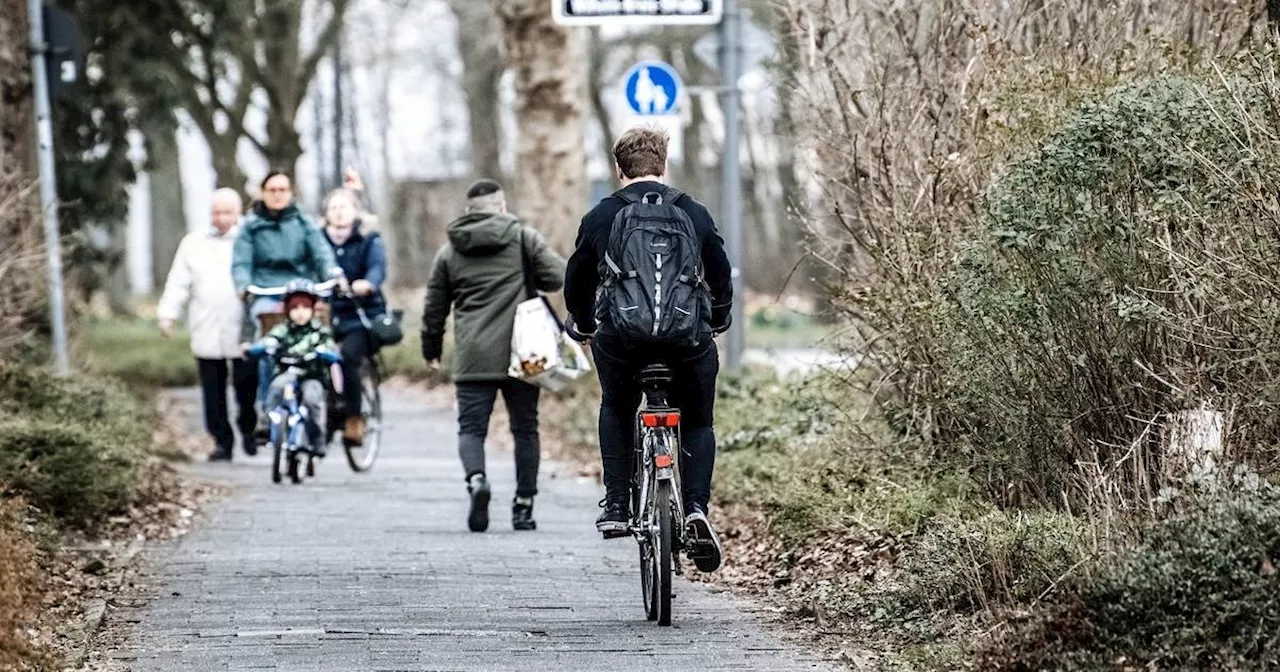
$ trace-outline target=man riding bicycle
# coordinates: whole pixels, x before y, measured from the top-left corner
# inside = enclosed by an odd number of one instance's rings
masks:
[[[716,449],[713,422],[718,356],[713,336],[728,328],[732,298],[731,268],[713,218],[702,203],[664,184],[668,139],[663,131],[635,127],[619,139],[613,149],[621,189],[603,200],[582,218],[574,253],[568,262],[565,283],[570,335],[579,340],[591,340],[602,393],[599,434],[606,497],[596,527],[607,538],[626,535],[629,523],[629,484],[633,470],[634,423],[642,392],[637,376],[646,365],[662,362],[672,370],[671,403],[681,411],[682,441],[681,479],[684,490],[685,527],[692,542],[690,555],[699,569],[708,573],[720,567],[722,552],[718,537],[707,517]],[[672,259],[683,260],[682,270],[672,272]]]

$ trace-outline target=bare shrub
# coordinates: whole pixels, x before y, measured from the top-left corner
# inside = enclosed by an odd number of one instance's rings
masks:
[[[41,253],[42,247],[34,234],[39,231],[37,212],[33,206],[35,184],[21,182],[15,178],[0,178],[0,285],[5,289],[0,294],[0,357],[10,356],[20,346],[30,341],[42,324],[47,289],[43,281],[44,262]]]
[[[1210,0],[1181,3],[995,0],[785,0],[784,9],[801,50],[795,113],[809,140],[815,253],[837,275],[836,302],[855,332],[846,346],[879,375],[872,387],[898,432],[930,455],[966,461],[999,499],[1080,506],[1089,490],[1111,482],[1118,498],[1142,498],[1156,487],[1135,488],[1158,463],[1159,429],[1165,415],[1205,399],[1236,406],[1261,388],[1269,362],[1252,357],[1270,332],[1242,300],[1270,297],[1267,243],[1270,144],[1275,126],[1265,67],[1215,80],[1204,64],[1257,46],[1265,34],[1261,6]],[[1078,137],[1054,135],[1065,123],[1081,133],[1080,103],[1159,72],[1194,74],[1175,91],[1128,90],[1143,102],[1115,102],[1113,115]],[[1060,174],[1038,174],[1021,156],[1044,157],[1077,140],[1076,156],[1059,156]],[[1139,310],[1164,309],[1161,338],[1130,331]],[[1275,439],[1257,412],[1253,422],[1232,422],[1229,439]],[[1193,177],[1176,184],[1161,181],[1159,151],[1177,152],[1176,165]],[[1082,189],[1071,170],[1098,169],[1087,205],[1064,207]],[[1108,166],[1135,159],[1124,153],[1146,141],[1149,167]],[[1076,289],[1101,275],[1112,283],[1086,299]],[[1130,228],[1106,228],[1089,208],[1100,208]],[[1045,239],[1008,234],[1035,226],[1053,232]],[[1157,234],[1177,212],[1174,239]],[[1086,351],[1061,349],[1064,342],[1094,344]],[[1037,221],[1033,207],[1018,197],[1043,199]],[[1068,267],[1073,262],[1091,267],[1083,276]],[[1224,315],[1214,296],[1237,308]],[[1144,113],[1164,115],[1148,129]],[[1255,332],[1222,331],[1226,322]],[[1248,268],[1254,279],[1233,283]]]

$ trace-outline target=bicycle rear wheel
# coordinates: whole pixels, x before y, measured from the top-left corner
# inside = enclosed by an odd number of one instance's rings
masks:
[[[649,618],[657,621],[659,626],[671,626],[671,610],[674,531],[671,508],[672,496],[672,485],[670,480],[657,481],[654,496],[654,512],[651,539],[651,561],[652,573],[650,599],[652,606]]]
[[[375,361],[367,358],[362,364],[362,404],[366,422],[364,440],[361,445],[344,445],[347,460],[353,471],[360,472],[366,471],[372,467],[379,453],[382,430],[382,412],[380,394],[380,371]]]

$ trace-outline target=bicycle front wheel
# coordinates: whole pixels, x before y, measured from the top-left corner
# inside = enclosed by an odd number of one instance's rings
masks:
[[[382,411],[380,393],[380,370],[374,360],[366,359],[362,364],[362,405],[366,422],[363,443],[359,445],[344,444],[347,460],[352,470],[358,472],[368,471],[373,465],[379,452],[382,432]]]
[[[283,433],[284,431],[282,427],[272,426],[272,439],[270,442],[273,450],[272,469],[271,476],[274,483],[281,483],[283,479],[284,442]]]

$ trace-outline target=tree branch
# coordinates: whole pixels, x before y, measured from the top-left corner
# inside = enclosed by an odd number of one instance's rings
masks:
[[[306,91],[310,82],[314,76],[320,61],[339,37],[344,20],[349,0],[333,0],[333,14],[319,35],[315,46],[310,54],[305,57],[300,65],[297,75],[296,88],[300,96]]]

